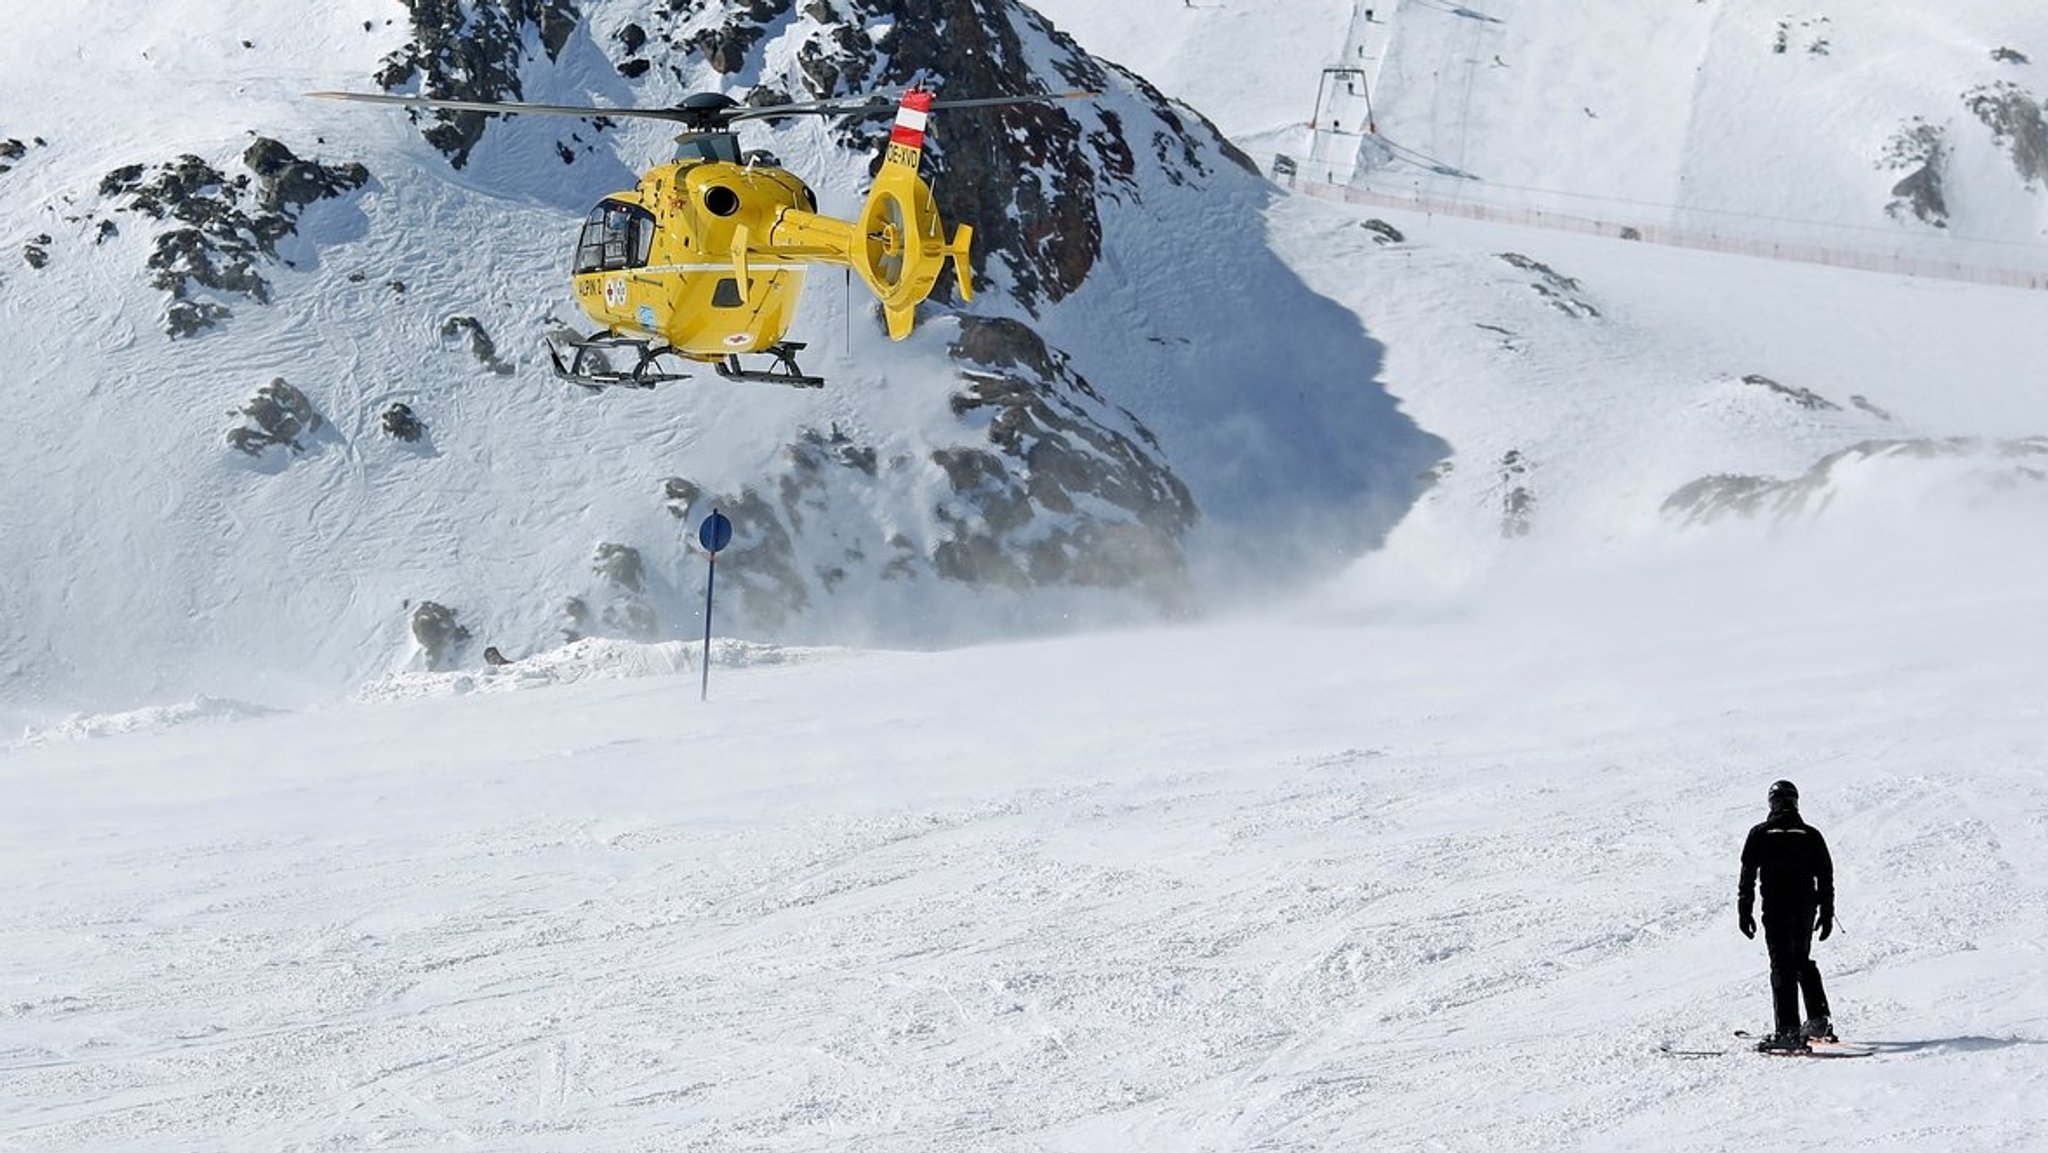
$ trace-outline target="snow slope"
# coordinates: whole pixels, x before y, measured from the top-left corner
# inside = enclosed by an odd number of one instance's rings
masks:
[[[1630,574],[1463,601],[1432,619],[1389,620],[1349,587],[1279,618],[931,654],[868,653],[778,667],[719,666],[701,706],[695,672],[545,687],[462,672],[473,691],[71,742],[0,752],[0,1147],[41,1150],[627,1149],[1750,1149],[1769,1142],[1877,1150],[2028,1150],[2048,1121],[2048,933],[2043,604],[2039,521],[2027,542],[1959,531],[1941,556],[1899,548],[1875,571],[1830,548],[1694,555]],[[1656,1046],[1718,1050],[1767,1019],[1764,956],[1733,925],[1736,851],[1775,777],[1793,777],[1836,851],[1841,931],[1817,950],[1842,1028],[1880,1053],[1848,1064],[1661,1056]]]
[[[374,676],[345,703],[287,709],[275,675],[225,669],[211,695],[124,689],[117,711],[19,710],[26,737],[0,752],[0,1147],[42,1151],[355,1149],[1626,1150],[1745,1151],[1774,1143],[1876,1150],[2032,1150],[2048,1125],[2048,757],[2045,473],[2025,448],[2048,432],[2039,294],[1779,263],[1294,198],[1258,219],[1318,307],[1355,315],[1374,377],[1451,450],[1428,494],[1377,552],[1310,594],[1200,625],[927,653],[721,645],[704,704],[694,646],[585,643],[506,667]],[[1795,779],[1838,862],[1839,932],[1816,950],[1844,1033],[1878,1047],[1870,1060],[1825,1063],[1660,1054],[1726,1048],[1768,1015],[1763,949],[1734,930],[1736,851],[1775,777]],[[451,502],[422,517],[534,516],[517,463],[452,483],[468,435],[436,439]],[[1159,3],[1147,39],[1102,52],[1224,86],[1230,37],[1181,36]],[[35,485],[6,457],[8,513],[87,491],[109,518],[135,502],[91,464],[55,455]],[[549,418],[630,471],[647,416],[562,403]],[[26,588],[53,613],[100,613],[89,582],[128,596],[155,571],[135,563]],[[429,327],[418,334],[493,435],[523,435]],[[222,531],[258,536],[318,532],[285,506]],[[1619,9],[1596,4],[1585,44],[1629,46]],[[1464,159],[1499,165],[1543,147],[1533,130]],[[392,193],[453,215],[457,199],[424,180]],[[164,547],[202,569],[216,544],[161,531]],[[1275,33],[1350,35],[1318,9]],[[784,401],[753,396],[715,415],[744,425]],[[1472,21],[1442,5],[1403,0],[1398,15]],[[1672,501],[1718,479],[1725,504]],[[536,261],[554,209],[531,207]]]
[[[2037,6],[2018,0],[1961,0],[1930,7],[1850,0],[1804,9],[1740,0],[1645,4],[1622,0],[1501,0],[1485,4],[1398,0],[1267,5],[1139,0],[1113,6],[1046,0],[1038,6],[1090,48],[1131,64],[1167,91],[1205,110],[1264,161],[1285,152],[1314,172],[1442,197],[1755,236],[1950,254],[1960,259],[2048,268],[2048,172],[2023,173],[2012,151],[1970,107],[1968,95],[2005,83],[2019,87],[2037,108],[2048,101],[2048,31]],[[1886,216],[1894,185],[1915,166],[1892,161],[1890,147],[1901,130],[1917,121],[1945,134],[1949,228]],[[1321,73],[1339,65],[1365,70],[1379,142],[1358,140],[1368,106]],[[1340,132],[1306,130],[1320,103],[1324,128],[1337,119]]]
[[[1378,350],[1347,311],[1307,292],[1255,224],[1270,193],[1196,117],[1160,106],[1136,78],[1112,72],[1100,99],[1072,105],[1077,151],[1103,171],[1094,273],[1066,298],[1028,303],[1005,253],[987,253],[990,281],[971,316],[1029,321],[1072,378],[1062,403],[1126,442],[1144,476],[1035,479],[1018,447],[1013,502],[944,455],[987,447],[994,413],[962,404],[961,320],[938,306],[912,340],[892,346],[837,277],[816,275],[800,321],[808,366],[834,383],[821,393],[730,386],[709,377],[653,392],[586,397],[549,375],[539,341],[572,316],[561,265],[571,224],[667,145],[659,124],[605,131],[529,117],[492,128],[458,171],[398,113],[304,100],[306,90],[369,87],[380,63],[412,34],[399,4],[349,0],[302,21],[296,5],[166,6],[83,38],[75,23],[41,13],[9,41],[0,97],[24,155],[0,176],[0,243],[23,259],[6,267],[0,331],[24,378],[2,450],[0,672],[9,711],[122,710],[200,694],[286,705],[334,698],[369,677],[430,662],[409,621],[422,602],[448,607],[472,642],[528,654],[562,642],[577,601],[595,618],[629,598],[655,640],[698,632],[689,531],[712,503],[754,500],[781,516],[741,525],[741,548],[786,539],[781,599],[745,582],[769,569],[733,567],[727,618],[761,639],[936,644],[1155,616],[1206,600],[1200,582],[1252,527],[1266,530],[1269,579],[1328,573],[1383,538],[1442,449],[1373,380]],[[368,166],[364,189],[308,205],[275,261],[258,261],[270,303],[196,288],[195,302],[234,310],[216,329],[178,340],[164,334],[170,300],[153,282],[171,228],[106,189],[133,164],[147,181],[184,153],[213,168],[196,200],[231,196],[253,136],[278,140],[307,160]],[[628,19],[653,20],[646,4],[585,3],[587,20],[552,61],[529,44],[529,99],[668,103],[690,90],[789,83],[823,24],[808,12],[777,19],[741,76],[682,52],[631,85],[605,55]],[[1144,596],[1148,572],[1091,582],[1087,555],[1070,581],[941,576],[946,550],[1020,550],[1095,524],[1120,529],[1117,482],[1189,493],[1191,526],[1170,525],[1157,581],[1174,595]],[[804,121],[746,132],[814,181],[827,211],[850,212],[864,186],[868,148],[848,149],[823,125]],[[226,438],[276,379],[302,390],[325,423],[296,446],[245,458]],[[1012,5],[990,11],[1016,24],[1039,87],[1058,85],[1067,50]],[[633,549],[645,578],[623,593],[597,569],[606,545]],[[393,403],[407,404],[428,427],[418,444],[393,440],[380,426]],[[1235,325],[1286,337],[1198,351],[1193,337]],[[1138,143],[1119,155],[1097,127],[1128,126]],[[1027,528],[988,526],[1025,508],[1049,490]],[[669,17],[682,25],[723,15],[721,5]],[[1072,167],[1048,162],[1032,178],[1057,183]],[[470,323],[492,340],[492,356],[473,354]]]

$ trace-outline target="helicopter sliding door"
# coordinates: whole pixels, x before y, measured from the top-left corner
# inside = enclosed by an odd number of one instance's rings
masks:
[[[573,273],[577,275],[644,267],[648,262],[655,233],[655,221],[652,214],[640,206],[609,199],[601,202],[591,211],[581,229],[574,259]]]

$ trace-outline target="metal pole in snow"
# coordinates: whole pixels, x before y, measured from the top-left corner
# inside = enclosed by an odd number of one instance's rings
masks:
[[[700,525],[698,535],[700,542],[709,552],[707,573],[705,625],[700,693],[700,701],[708,700],[708,679],[711,660],[709,647],[711,638],[716,556],[731,540],[733,531],[731,521],[715,508]]]
[[[716,554],[712,553],[708,561],[705,624],[701,670],[700,701],[708,701],[708,678],[710,663],[709,647],[711,638],[712,624],[713,590],[715,583],[715,568]]]

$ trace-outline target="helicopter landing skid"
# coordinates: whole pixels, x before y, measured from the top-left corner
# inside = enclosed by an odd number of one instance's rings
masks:
[[[824,377],[805,375],[795,360],[796,354],[806,346],[799,342],[778,342],[762,350],[774,360],[774,368],[767,370],[745,369],[737,355],[728,355],[714,367],[720,376],[735,381],[781,384],[801,388],[822,388],[825,383]]]
[[[652,341],[601,333],[589,337],[569,338],[565,342],[573,351],[566,365],[560,349],[552,339],[546,342],[555,376],[593,392],[612,387],[651,389],[658,384],[688,378],[688,373],[654,371],[658,358],[673,351],[666,343],[657,347]],[[633,369],[623,372],[612,369],[605,353],[611,350],[630,350],[637,356]]]

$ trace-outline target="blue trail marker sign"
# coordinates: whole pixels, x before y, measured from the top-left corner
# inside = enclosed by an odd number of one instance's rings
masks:
[[[710,642],[712,629],[713,596],[715,584],[716,555],[731,543],[733,532],[731,520],[715,509],[701,522],[698,532],[699,541],[709,554],[707,574],[705,622],[700,700],[708,700],[708,680],[710,664]]]

